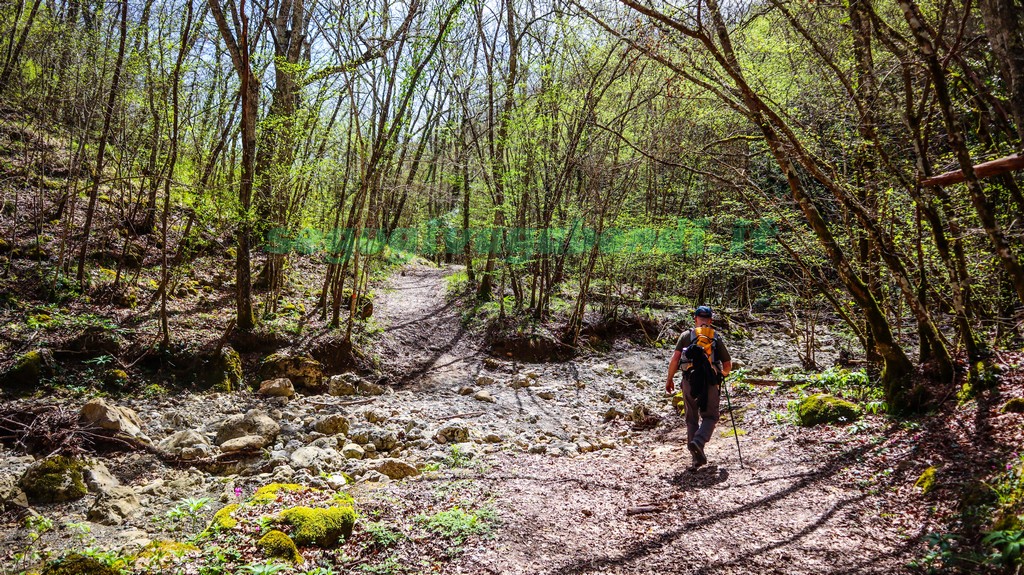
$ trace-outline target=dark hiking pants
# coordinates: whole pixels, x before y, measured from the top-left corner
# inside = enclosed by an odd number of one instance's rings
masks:
[[[685,407],[685,419],[687,427],[687,442],[694,442],[703,447],[711,438],[715,427],[719,419],[720,393],[720,384],[708,385],[708,392],[707,410],[699,412],[698,400],[691,395],[691,388],[688,379],[684,377],[682,383],[682,389]]]

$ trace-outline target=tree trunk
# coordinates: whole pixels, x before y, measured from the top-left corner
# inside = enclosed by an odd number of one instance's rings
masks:
[[[124,59],[127,34],[127,17],[128,5],[127,0],[123,0],[120,4],[120,34],[118,54],[116,60],[111,87],[104,113],[104,121],[98,148],[94,180],[90,193],[83,233],[82,246],[80,251],[76,278],[79,286],[85,287],[85,265],[100,184],[102,180],[106,147],[110,132],[117,94],[119,90],[121,75]]]

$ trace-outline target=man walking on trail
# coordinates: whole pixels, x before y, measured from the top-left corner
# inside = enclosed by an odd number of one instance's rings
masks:
[[[669,364],[666,391],[671,394],[674,390],[673,379],[677,371],[682,370],[681,387],[685,408],[685,419],[687,427],[687,447],[691,453],[694,470],[708,463],[703,449],[710,439],[719,418],[720,386],[722,379],[730,373],[732,365],[731,358],[723,340],[712,328],[713,312],[709,306],[699,306],[694,313],[694,328],[684,331],[679,338]]]

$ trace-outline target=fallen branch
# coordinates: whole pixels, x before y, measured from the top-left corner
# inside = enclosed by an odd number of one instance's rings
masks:
[[[485,411],[476,411],[478,412],[473,412],[444,416],[436,418],[436,419],[441,421],[454,419],[459,418],[463,418],[476,417],[482,415],[486,413]]]
[[[978,179],[989,177],[1017,170],[1024,169],[1024,156],[1017,154],[975,165],[973,171]],[[965,178],[962,170],[955,170],[920,180],[922,186],[944,186],[964,182]]]
[[[377,398],[368,398],[364,399],[338,402],[326,402],[306,399],[306,401],[311,404],[318,407],[342,407],[362,405],[374,402]]]
[[[653,504],[655,505],[641,505],[628,509],[625,514],[628,516],[661,512],[665,510],[665,505]]]
[[[774,379],[750,378],[744,378],[741,383],[758,386],[786,386],[790,387],[802,384],[809,383],[810,379],[794,379],[790,380]]]

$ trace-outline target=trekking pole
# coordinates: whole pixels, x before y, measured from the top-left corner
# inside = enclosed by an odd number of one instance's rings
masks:
[[[722,376],[722,387],[724,388],[727,401],[727,406],[729,410],[734,432],[734,437],[736,442],[741,470],[744,467],[740,447],[736,425],[735,414],[731,406],[731,401],[725,379],[725,376]]]

